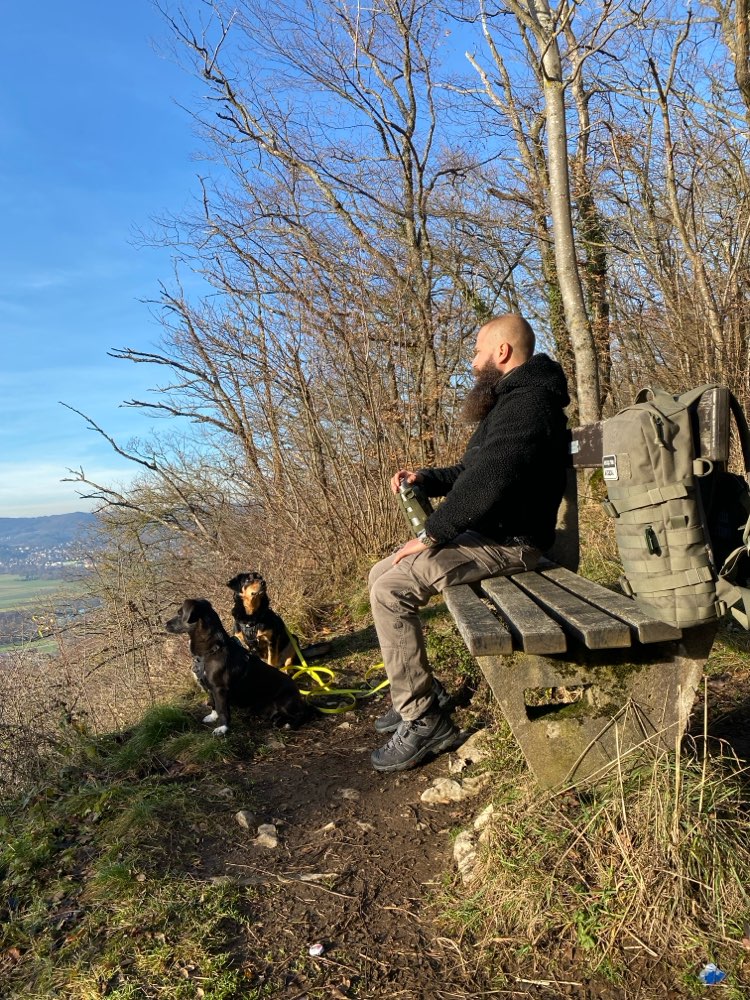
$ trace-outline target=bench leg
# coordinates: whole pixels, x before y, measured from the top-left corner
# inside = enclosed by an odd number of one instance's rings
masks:
[[[478,657],[478,662],[539,784],[546,788],[593,781],[620,755],[647,741],[672,750],[684,731],[716,632],[715,624],[688,630],[681,640],[622,650],[578,651],[573,661],[568,654],[544,656],[516,653],[511,656]]]

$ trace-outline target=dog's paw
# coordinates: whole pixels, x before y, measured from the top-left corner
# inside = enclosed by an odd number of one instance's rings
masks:
[[[204,724],[209,724],[215,722],[218,718],[218,713],[214,710],[202,720]]]
[[[226,734],[228,727],[226,724],[221,726],[217,727],[213,730],[213,735],[218,736]]]

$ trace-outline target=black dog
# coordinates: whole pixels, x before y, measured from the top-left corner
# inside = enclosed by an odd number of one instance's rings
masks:
[[[309,712],[294,681],[287,675],[264,662],[258,656],[247,650],[225,630],[217,613],[206,599],[185,600],[175,617],[166,622],[167,631],[174,634],[188,633],[190,640],[190,651],[193,657],[193,671],[197,680],[209,696],[212,711],[202,722],[208,723],[219,722],[213,733],[219,735],[226,733],[230,719],[230,704],[246,707],[258,714],[268,713],[274,725],[296,727],[308,718]]]

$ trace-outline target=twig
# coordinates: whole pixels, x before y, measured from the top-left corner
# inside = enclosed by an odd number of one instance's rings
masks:
[[[708,680],[707,675],[704,675],[704,687],[703,726],[703,753],[698,810],[698,814],[701,815],[703,811],[704,792],[706,780],[707,766],[708,734],[708,708],[707,685]]]
[[[650,955],[655,958],[659,958],[658,953],[653,950],[640,939],[633,931],[626,927],[621,929],[632,938],[635,940],[638,945]]]
[[[342,898],[350,900],[356,899],[358,897],[337,892],[311,881],[306,880],[295,876],[281,875],[277,873],[259,868],[255,866],[244,865],[235,863],[227,863],[232,867],[243,868],[252,871],[256,871],[269,876],[275,878],[282,883],[292,883],[297,882],[306,887],[311,888],[315,888],[332,895]]]
[[[519,977],[515,977],[517,982],[532,985],[547,987],[558,986],[563,985],[580,986],[584,985],[580,982],[559,980],[531,980]]]

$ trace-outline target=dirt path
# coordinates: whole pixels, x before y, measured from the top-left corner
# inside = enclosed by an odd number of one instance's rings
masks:
[[[433,777],[447,773],[446,757],[399,776],[378,775],[369,765],[369,753],[377,744],[370,721],[382,708],[381,701],[363,714],[325,717],[305,729],[284,736],[284,743],[271,736],[269,754],[256,758],[246,769],[254,827],[267,822],[277,826],[280,845],[273,849],[257,845],[253,828],[214,875],[229,874],[258,889],[251,894],[259,906],[254,937],[237,943],[253,987],[265,985],[266,995],[282,997],[345,996],[409,998],[467,996],[467,987],[481,989],[485,978],[468,974],[454,943],[438,935],[428,902],[452,864],[452,831],[471,820],[476,804],[424,805],[419,798]],[[312,959],[307,950],[315,943],[323,944],[323,955]]]
[[[231,848],[203,857],[201,878],[231,878],[247,886],[251,930],[238,936],[232,949],[247,978],[247,996],[288,998],[398,998],[402,1000],[448,1000],[477,997],[570,997],[618,1000],[665,995],[639,989],[624,992],[605,984],[519,973],[509,952],[509,967],[490,969],[478,966],[469,947],[462,950],[440,925],[440,898],[457,876],[453,856],[453,837],[460,828],[468,826],[489,799],[488,793],[460,803],[426,805],[420,796],[436,777],[448,775],[448,755],[401,775],[379,775],[370,768],[369,751],[379,744],[371,723],[385,703],[379,699],[357,714],[324,717],[298,732],[269,737],[268,750],[240,767],[231,808],[251,811],[252,829],[238,829]],[[278,847],[270,848],[255,843],[258,825],[267,823],[278,827]],[[324,947],[320,957],[310,957],[309,948],[318,943]],[[507,986],[497,986],[500,972],[508,972]]]

